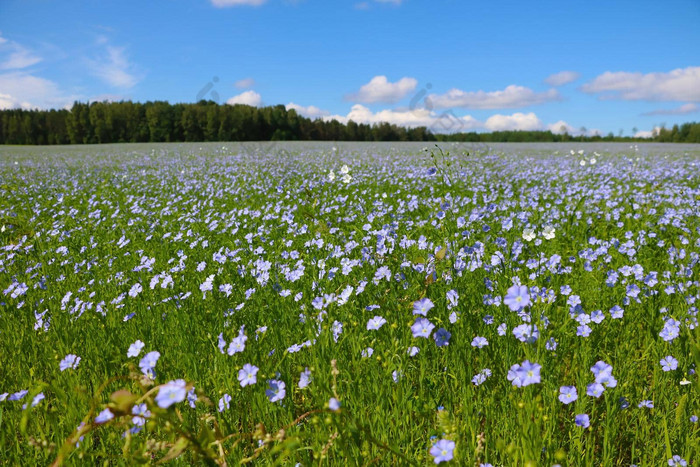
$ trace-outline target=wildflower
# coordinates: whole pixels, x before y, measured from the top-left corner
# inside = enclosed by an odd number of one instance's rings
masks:
[[[72,354],[68,354],[61,361],[59,365],[61,371],[68,369],[76,369],[78,366],[81,358],[76,355]]]
[[[430,454],[433,458],[434,463],[437,464],[449,461],[453,459],[453,452],[455,448],[455,442],[450,440],[441,439],[432,446],[430,450]]]
[[[137,340],[132,344],[130,346],[127,353],[127,357],[134,357],[138,356],[145,345],[141,340]]]
[[[335,180],[336,176],[333,170],[334,169],[330,169],[328,175],[329,180],[332,182]]]
[[[408,353],[410,357],[412,357],[418,354],[420,350],[418,347],[414,346],[413,346],[409,348],[407,352]]]
[[[339,401],[334,397],[332,397],[329,401],[328,403],[329,409],[333,411],[337,411],[340,409],[341,405],[340,401]]]
[[[421,299],[414,302],[413,307],[413,314],[418,315],[427,316],[427,312],[434,307],[434,303],[428,298],[426,297]]]
[[[101,411],[95,419],[95,423],[100,424],[106,423],[108,421],[114,418],[114,414],[111,412],[109,408],[105,408],[102,412]]]
[[[269,387],[270,388],[266,390],[266,394],[270,402],[274,402],[281,401],[285,397],[286,393],[285,387],[287,387],[283,381],[275,380],[268,380]]]
[[[230,407],[230,402],[232,398],[229,394],[225,393],[220,399],[218,403],[218,411],[220,412],[224,412],[224,411],[229,409]]]
[[[543,229],[542,234],[545,239],[550,240],[555,238],[555,229],[551,226],[545,226]]]
[[[531,241],[535,239],[536,235],[535,230],[530,228],[526,228],[523,232],[522,237],[525,241]]]
[[[373,348],[369,347],[365,348],[367,349],[362,350],[361,355],[363,358],[367,358],[371,357],[374,351]]]
[[[247,363],[243,367],[238,373],[238,379],[240,383],[241,387],[246,387],[244,386],[255,384],[257,381],[256,375],[259,370],[259,368],[253,365]]]
[[[518,311],[523,308],[529,305],[530,301],[530,297],[528,292],[528,288],[525,286],[512,285],[507,291],[507,294],[504,298],[503,303],[509,307],[511,311]]]
[[[533,384],[537,384],[541,382],[540,369],[541,371],[541,365],[526,360],[519,366],[521,367],[517,370],[518,376],[521,382],[521,386],[527,386]]]
[[[684,467],[687,466],[687,461],[684,459],[679,455],[673,455],[671,459],[668,459],[668,465],[673,467],[674,466],[680,466]]]
[[[660,363],[662,367],[663,371],[668,372],[674,370],[676,370],[678,366],[678,361],[673,356],[669,355],[661,359]]]
[[[172,405],[172,404],[180,402],[184,400],[186,396],[186,384],[184,380],[180,379],[180,380],[171,381],[161,386],[155,400],[158,406],[166,409]]]
[[[483,348],[483,347],[488,345],[488,340],[484,337],[478,336],[472,339],[471,345],[472,347]]]
[[[34,397],[31,404],[31,407],[36,407],[41,401],[45,399],[45,395],[41,392]]]
[[[595,365],[590,368],[593,373],[595,377],[595,382],[602,384],[608,387],[616,387],[617,381],[612,375],[612,366],[602,361],[598,361]]]
[[[649,400],[643,400],[638,404],[638,408],[643,408],[641,407],[650,408],[654,408],[654,406],[653,401]]]
[[[156,351],[152,351],[145,355],[140,361],[139,366],[143,374],[147,376],[152,379],[155,379],[155,366],[157,362],[160,357],[160,353]]]
[[[367,324],[367,330],[377,330],[380,328],[387,322],[383,317],[379,316],[375,316],[375,317],[369,320]]]
[[[451,333],[443,328],[439,328],[437,332],[435,333],[434,337],[437,347],[441,347],[449,345],[449,340],[451,337]]]
[[[587,386],[587,395],[594,397],[599,398],[605,390],[605,388],[602,384],[598,383],[592,383]]]
[[[577,400],[578,398],[576,387],[572,386],[561,386],[560,389],[560,393],[558,397],[561,402],[567,405]]]
[[[414,338],[421,337],[427,338],[431,335],[432,331],[435,327],[430,321],[425,318],[418,318],[415,322],[411,327],[412,333]]]
[[[579,426],[584,428],[588,428],[590,425],[590,420],[588,415],[586,414],[577,414],[575,417],[575,424]]]
[[[299,381],[298,386],[298,387],[303,389],[309,385],[312,379],[310,369],[309,371],[308,366],[305,370],[301,372]]]

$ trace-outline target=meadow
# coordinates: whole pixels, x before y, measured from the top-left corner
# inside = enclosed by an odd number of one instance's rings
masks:
[[[700,256],[700,147],[696,145],[559,143],[479,146],[450,143],[285,143],[142,144],[51,147],[1,147],[0,155],[0,463],[8,465],[122,465],[166,463],[173,465],[429,465],[437,463],[483,466],[697,465],[700,460],[700,334],[698,327]]]

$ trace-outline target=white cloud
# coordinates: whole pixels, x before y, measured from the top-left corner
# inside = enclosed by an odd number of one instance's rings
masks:
[[[511,85],[500,91],[485,92],[480,90],[476,92],[467,92],[457,89],[452,89],[443,95],[431,94],[428,98],[433,108],[457,108],[488,109],[519,108],[562,99],[556,89],[551,89],[545,92],[539,93],[525,87],[515,85]]]
[[[546,78],[544,82],[552,86],[558,87],[575,81],[580,77],[580,73],[573,71],[561,71],[561,72],[553,74]]]
[[[249,77],[250,78],[246,78],[236,81],[234,84],[235,87],[239,89],[244,89],[251,88],[255,85],[255,81],[254,79]]]
[[[312,105],[305,107],[291,102],[285,106],[287,110],[293,109],[298,114],[308,118],[315,119],[331,115],[329,111],[324,110]]]
[[[347,96],[347,99],[354,102],[367,103],[396,103],[402,99],[416,88],[417,84],[417,80],[409,77],[405,77],[394,83],[388,81],[386,76],[380,75],[371,79],[370,82],[362,86],[358,92]]]
[[[259,6],[265,3],[268,0],[211,0],[212,5],[218,8],[221,8],[237,6]]]
[[[491,131],[522,130],[527,131],[540,130],[544,127],[542,123],[535,113],[529,113],[525,114],[517,112],[511,115],[505,115],[497,114],[488,118],[484,124],[485,128]]]
[[[654,135],[655,134],[651,131],[637,131],[639,132],[635,133],[634,137],[641,138],[652,138]]]
[[[36,55],[26,48],[16,42],[4,38],[0,36],[0,70],[17,70],[26,68],[40,62],[42,58]]]
[[[20,102],[15,99],[9,94],[4,94],[0,93],[0,110],[13,109],[17,108],[28,109],[32,108],[31,104],[27,102]]]
[[[470,116],[459,117],[449,112],[439,113],[423,108],[411,110],[382,110],[375,113],[368,108],[360,104],[355,104],[346,116],[336,115],[326,116],[322,119],[329,121],[335,119],[342,123],[346,123],[351,120],[357,123],[372,124],[385,122],[405,127],[414,127],[425,126],[437,133],[445,133],[470,130],[483,127],[482,123]]]
[[[230,105],[243,104],[256,107],[261,105],[262,103],[261,95],[254,91],[250,90],[229,98],[226,103]]]
[[[0,91],[2,94],[2,105],[6,108],[63,108],[79,98],[79,96],[65,94],[55,82],[20,71],[15,71],[0,75]]]
[[[108,45],[103,42],[105,48],[103,56],[97,60],[88,60],[89,67],[92,74],[111,86],[121,88],[132,88],[139,80],[134,71],[134,67],[129,61],[123,47],[119,47]]]
[[[600,135],[601,131],[597,129],[585,129],[585,131],[581,130],[585,128],[574,128],[573,126],[562,120],[548,125],[545,128],[555,134],[562,134],[566,133],[570,135],[578,136],[584,134],[587,136],[593,136]]]
[[[689,67],[668,72],[659,72],[643,74],[638,72],[606,72],[581,87],[584,92],[595,94],[601,94],[601,98],[632,100],[665,101],[677,101],[696,102],[700,101],[700,67]]]
[[[700,106],[694,103],[688,103],[680,106],[676,108],[670,109],[660,109],[648,112],[641,114],[644,116],[667,115],[684,115],[700,111]]]

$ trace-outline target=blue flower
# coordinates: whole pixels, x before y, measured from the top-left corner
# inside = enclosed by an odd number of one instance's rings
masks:
[[[483,347],[488,345],[488,341],[485,337],[477,336],[478,337],[474,337],[471,343],[471,347],[483,348]]]
[[[503,303],[509,307],[511,311],[518,311],[523,308],[530,304],[530,298],[527,286],[512,285],[507,291],[507,295],[504,297]]]
[[[367,330],[377,330],[380,328],[387,322],[383,317],[379,316],[375,316],[375,317],[369,320],[367,324]]]
[[[259,370],[259,368],[253,365],[247,363],[243,367],[238,373],[238,379],[240,383],[241,387],[246,387],[244,386],[255,384],[257,381],[256,375]]]
[[[449,345],[449,341],[451,337],[451,333],[443,328],[439,328],[437,332],[435,333],[434,337],[437,347],[441,347]]]
[[[435,326],[426,318],[418,318],[411,327],[412,333],[414,338],[421,337],[428,338],[431,334]]]
[[[232,398],[229,394],[225,393],[220,399],[218,403],[218,411],[220,412],[224,412],[224,411],[229,409]]]
[[[169,408],[172,404],[180,402],[184,400],[186,396],[186,382],[181,379],[179,380],[171,381],[161,386],[155,400],[157,404],[160,408]]]
[[[575,416],[575,424],[579,426],[584,428],[588,428],[590,425],[590,420],[588,415],[586,414],[579,414]]]
[[[450,440],[441,439],[432,446],[430,450],[430,454],[433,458],[434,463],[437,464],[449,461],[453,459],[453,452],[455,448],[455,442]]]
[[[67,354],[64,358],[59,365],[61,371],[68,369],[76,369],[81,359],[82,358],[72,354]]]
[[[270,388],[266,390],[266,394],[270,402],[276,402],[280,401],[285,398],[286,392],[286,385],[283,381],[277,380],[268,380],[269,387]]]
[[[414,302],[413,307],[413,314],[418,315],[427,316],[427,312],[434,307],[434,303],[428,298],[426,297],[421,299]]]
[[[337,411],[340,409],[341,405],[340,401],[339,401],[334,397],[333,397],[328,401],[329,409],[333,411]]]
[[[307,387],[310,383],[312,379],[311,377],[311,373],[308,367],[303,371],[302,371],[300,375],[300,379],[298,384],[299,388],[303,388]]]
[[[160,357],[160,353],[156,351],[152,351],[145,355],[140,361],[139,366],[144,375],[145,375],[152,379],[155,379],[155,366],[157,362]]]
[[[678,366],[678,360],[673,357],[674,356],[669,355],[661,359],[660,363],[662,367],[663,371],[668,372],[674,370],[676,370]]]
[[[577,391],[575,386],[561,386],[560,389],[560,393],[558,397],[561,402],[567,405],[577,400],[578,396]]]
[[[95,419],[95,423],[100,424],[106,423],[108,421],[114,418],[114,414],[111,412],[109,408],[105,408],[102,412],[101,411]]]

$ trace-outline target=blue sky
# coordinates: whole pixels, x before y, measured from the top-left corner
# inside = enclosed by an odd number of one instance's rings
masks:
[[[700,4],[699,0],[644,1],[546,1],[370,0],[237,0],[97,1],[1,0],[0,5],[0,107],[62,108],[77,100],[167,100],[171,102],[195,102],[198,97],[224,102],[257,105],[283,104],[308,116],[367,122],[386,121],[403,125],[425,125],[445,131],[536,129],[613,132],[649,131],[656,125],[700,120]]]

